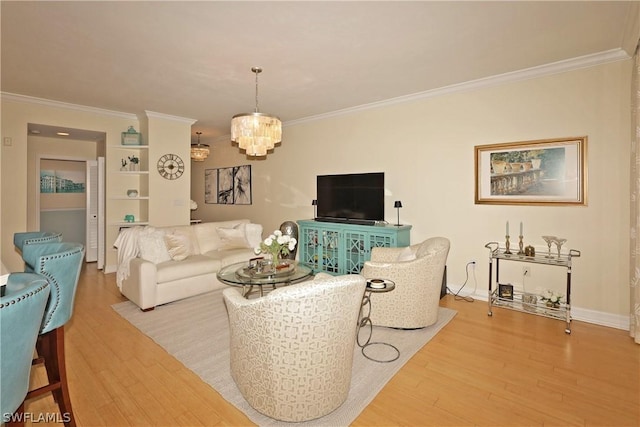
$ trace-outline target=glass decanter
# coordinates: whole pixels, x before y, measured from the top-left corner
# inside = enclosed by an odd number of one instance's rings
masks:
[[[555,236],[542,236],[543,240],[547,243],[548,249],[548,255],[544,257],[548,258],[552,258],[551,253],[551,247],[556,238]]]

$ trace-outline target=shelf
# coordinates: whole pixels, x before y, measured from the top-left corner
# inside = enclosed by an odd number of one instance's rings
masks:
[[[147,145],[110,145],[110,147],[118,149],[131,150],[138,150],[143,149],[147,149],[150,147]]]
[[[110,200],[148,200],[149,198],[149,196],[139,196],[135,197],[121,196],[115,196],[113,197],[109,197]]]
[[[497,291],[493,291],[491,295],[492,302],[492,306],[496,307],[505,308],[531,314],[538,315],[558,320],[567,321],[570,319],[570,308],[565,304],[560,304],[560,306],[556,308],[547,306],[546,303],[541,302],[540,296],[536,295],[538,303],[528,303],[523,301],[523,292],[514,291],[514,298],[512,299],[499,297]]]
[[[121,222],[117,222],[108,224],[111,226],[130,227],[136,226],[139,225],[147,225],[150,223],[147,221],[143,221],[127,222],[123,221]]]
[[[110,172],[116,174],[129,175],[148,175],[149,173],[149,171],[123,171],[117,170],[119,171],[112,171]]]
[[[569,249],[569,253],[561,253],[559,258],[557,252],[551,252],[551,255],[547,252],[539,253],[534,256],[527,256],[523,254],[518,254],[516,249],[515,251],[511,250],[512,253],[505,253],[506,249],[502,247],[501,248],[497,242],[490,242],[485,245],[486,248],[490,249],[492,258],[541,264],[556,266],[569,266],[572,258],[580,257],[581,254],[579,250]]]

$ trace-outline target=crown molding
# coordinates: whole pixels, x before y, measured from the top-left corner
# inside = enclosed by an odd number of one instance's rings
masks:
[[[629,59],[631,58],[623,49],[617,48],[609,50],[566,60],[484,78],[408,95],[339,110],[284,122],[283,127],[315,121],[383,107],[455,93],[468,91],[551,75]]]
[[[41,105],[56,108],[69,109],[67,110],[79,111],[106,116],[110,116],[124,119],[137,121],[138,119],[137,115],[130,113],[121,112],[94,107],[80,105],[57,101],[34,97],[23,95],[4,92],[0,92],[0,96],[2,100]]]
[[[167,120],[182,122],[187,124],[192,125],[198,120],[194,119],[176,116],[145,110],[147,117],[153,118],[157,118]]]

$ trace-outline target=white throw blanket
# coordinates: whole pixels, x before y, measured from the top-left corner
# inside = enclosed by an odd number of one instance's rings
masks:
[[[116,280],[119,289],[122,290],[122,282],[129,277],[130,273],[129,265],[131,259],[136,258],[139,254],[138,237],[154,227],[142,226],[136,226],[134,227],[126,228],[121,230],[113,246],[118,249],[118,264]]]

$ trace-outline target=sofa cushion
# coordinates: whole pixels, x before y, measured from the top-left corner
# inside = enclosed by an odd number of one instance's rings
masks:
[[[396,260],[396,261],[400,262],[407,261],[415,260],[416,258],[416,254],[415,254],[413,249],[411,246],[407,246],[400,251]]]
[[[171,260],[161,263],[156,266],[157,270],[157,280],[158,284],[201,275],[216,273],[221,267],[221,261],[202,255],[192,255],[181,261],[177,261]]]
[[[250,223],[246,223],[245,230],[246,238],[249,244],[250,248],[254,249],[258,247],[262,241],[263,226],[260,224]]]
[[[165,234],[164,238],[167,249],[170,256],[172,260],[180,261],[186,259],[189,255],[193,254],[192,245],[191,240],[188,235],[181,231],[174,231],[173,233],[169,233]]]
[[[166,246],[164,240],[165,231],[149,228],[148,230],[140,234],[138,238],[138,246],[141,258],[156,264],[171,260],[171,256],[169,254]]]
[[[223,245],[217,231],[217,228],[232,228],[237,225],[243,223],[249,223],[249,219],[241,219],[239,220],[224,221],[203,223],[196,224],[192,226],[198,243],[200,253],[204,254],[214,250],[217,250]]]
[[[185,225],[181,226],[162,227],[166,234],[170,234],[179,233],[187,236],[191,245],[190,248],[190,252],[193,254],[201,254],[201,253],[197,239],[193,226],[189,225]]]
[[[225,250],[241,248],[249,248],[251,247],[246,237],[246,224],[239,224],[232,228],[224,228],[220,227],[216,229],[221,241],[221,245],[219,250]]]

